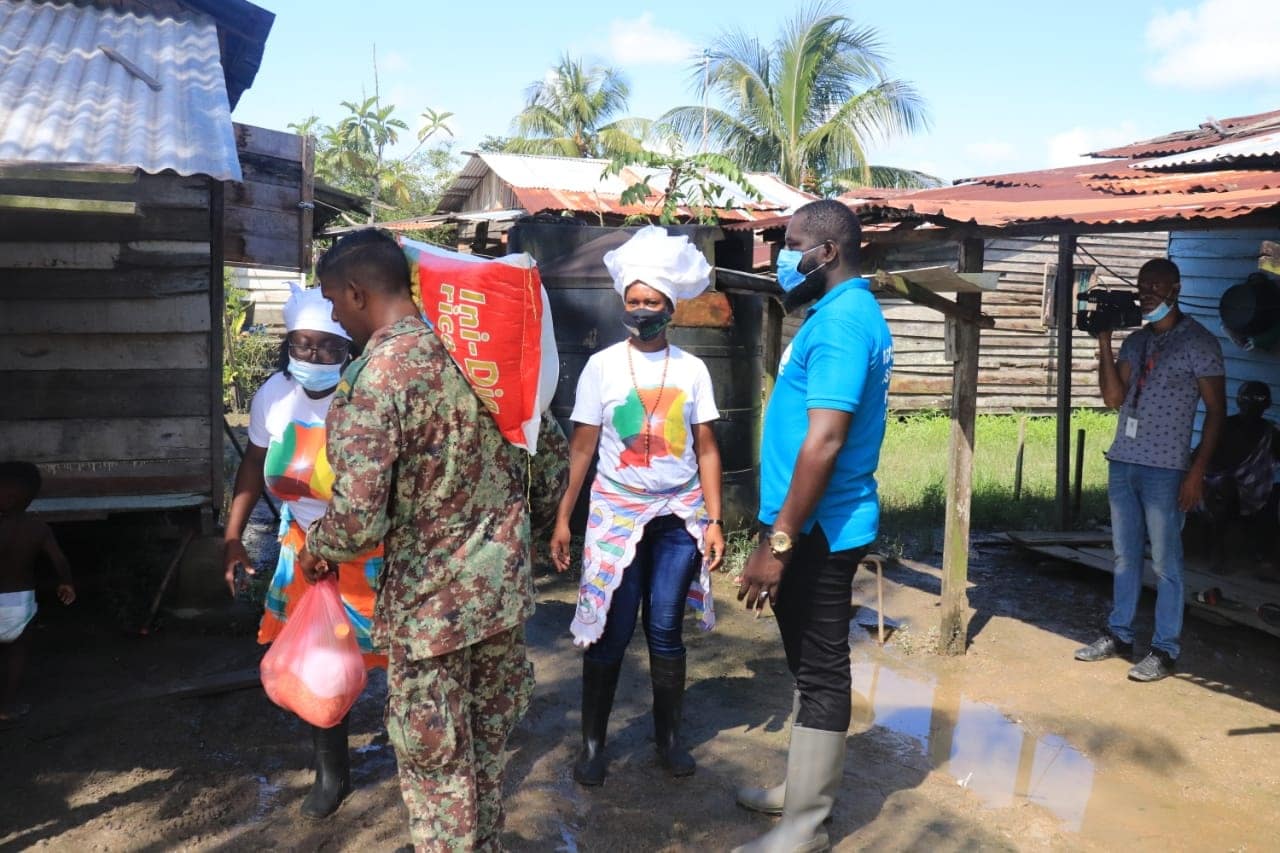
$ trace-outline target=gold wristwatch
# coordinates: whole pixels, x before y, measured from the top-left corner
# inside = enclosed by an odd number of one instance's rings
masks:
[[[793,546],[793,542],[790,536],[786,533],[782,531],[772,531],[768,537],[768,543],[772,554],[776,557],[782,557],[788,555],[791,551]]]

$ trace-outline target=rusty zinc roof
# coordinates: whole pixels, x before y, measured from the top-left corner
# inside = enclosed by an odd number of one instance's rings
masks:
[[[1093,152],[1087,156],[1098,158],[1143,158],[1170,155],[1213,146],[1246,135],[1280,129],[1280,110],[1219,120],[1209,120],[1194,129],[1178,131],[1151,139]]]
[[[220,180],[241,180],[215,20],[201,13],[160,16],[109,7],[0,0],[0,161],[132,166],[153,173],[171,169],[183,175],[204,174]]]
[[[875,221],[920,218],[941,225],[968,224],[997,228],[1038,223],[1067,223],[1096,226],[1176,221],[1227,220],[1266,210],[1280,210],[1280,112],[1220,121],[1217,128],[1203,128],[1112,150],[1145,152],[1125,158],[1054,169],[984,176],[945,187],[907,193],[883,199],[849,200],[850,205]],[[1183,147],[1173,155],[1166,152],[1175,144]]]

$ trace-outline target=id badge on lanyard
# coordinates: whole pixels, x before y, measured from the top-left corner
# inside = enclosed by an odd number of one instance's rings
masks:
[[[1141,366],[1138,380],[1135,385],[1135,390],[1131,408],[1132,414],[1125,416],[1124,429],[1125,436],[1130,439],[1137,439],[1139,430],[1139,420],[1137,416],[1140,400],[1148,379],[1154,370],[1161,351],[1161,347],[1151,347],[1152,342],[1150,338],[1144,344]]]

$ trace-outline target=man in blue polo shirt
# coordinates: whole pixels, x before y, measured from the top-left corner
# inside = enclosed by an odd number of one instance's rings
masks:
[[[875,472],[884,433],[893,350],[891,335],[867,279],[858,277],[860,227],[855,214],[836,200],[818,200],[799,209],[789,223],[776,273],[789,308],[817,299],[781,361],[777,383],[767,408],[761,454],[760,520],[766,531],[744,570],[738,597],[752,610],[772,605],[797,691],[785,782],[772,788],[741,788],[737,801],[747,808],[783,816],[773,830],[738,850],[754,852],[828,849],[823,822],[829,816],[842,775],[851,696],[848,631],[854,570],[877,536],[879,509]]]

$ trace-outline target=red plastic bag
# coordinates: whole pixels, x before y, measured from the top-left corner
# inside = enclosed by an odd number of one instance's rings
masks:
[[[358,644],[340,598],[336,575],[330,574],[309,588],[291,613],[284,627],[261,662],[260,671],[263,688],[272,701],[318,728],[329,728],[338,724],[348,712],[365,686],[368,676]]]
[[[540,421],[554,394],[558,379],[559,364],[549,303],[533,258],[525,253],[490,260],[449,250],[401,237],[400,242],[409,260],[414,299],[432,327],[496,422],[503,436],[511,443],[535,454]]]

